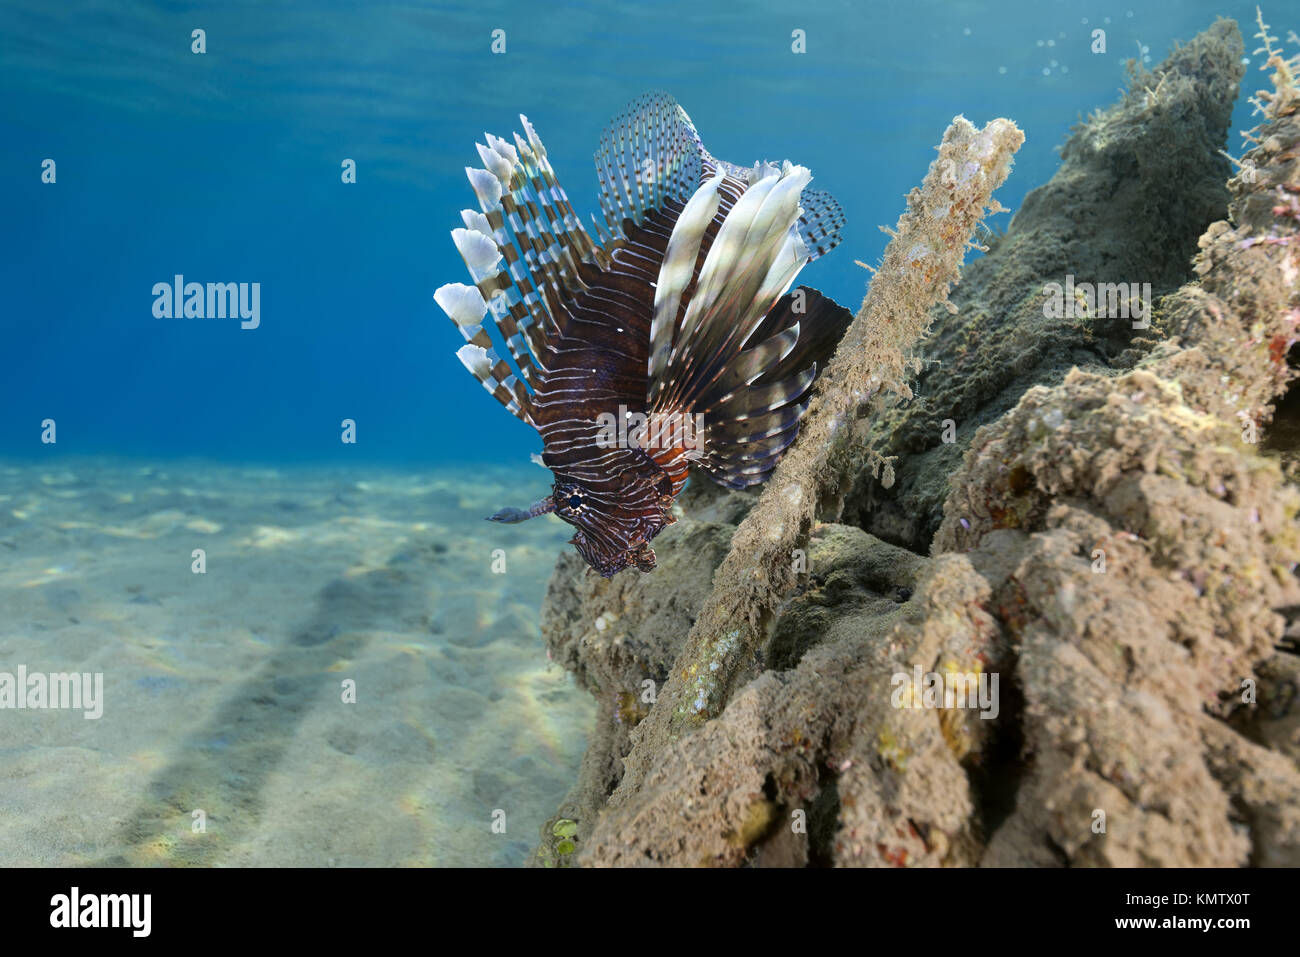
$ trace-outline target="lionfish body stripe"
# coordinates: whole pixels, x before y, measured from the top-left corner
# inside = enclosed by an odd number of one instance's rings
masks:
[[[649,572],[656,563],[649,541],[674,520],[670,507],[686,483],[692,463],[724,487],[743,488],[763,482],[797,435],[813,383],[852,318],[849,312],[807,286],[789,291],[802,266],[837,246],[844,217],[830,194],[809,189],[810,171],[789,162],[741,168],[707,152],[687,113],[666,93],[640,97],[605,130],[595,157],[602,217],[591,217],[596,239],[587,232],[550,165],[545,147],[526,116],[512,142],[489,134],[477,148],[484,168],[466,168],[480,210],[465,209],[452,236],[474,283],[443,285],[433,296],[467,340],[457,353],[468,370],[508,411],[536,429],[543,441],[542,463],[554,473],[553,493],[527,510],[504,508],[491,519],[514,523],[551,511],[577,529],[571,541],[592,569],[606,577],[631,566]],[[508,355],[500,356],[489,328],[495,329]]]

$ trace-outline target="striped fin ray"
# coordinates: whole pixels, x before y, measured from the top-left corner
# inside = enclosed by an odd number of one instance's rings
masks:
[[[721,199],[718,189],[726,177],[720,173],[710,179],[694,193],[679,215],[671,233],[655,289],[654,312],[651,328],[648,374],[651,382],[661,379],[671,351],[683,293],[695,279],[700,250],[708,229],[717,215]]]
[[[514,137],[519,166],[509,185],[519,216],[537,246],[537,261],[541,267],[555,274],[555,286],[574,293],[583,287],[577,264],[594,261],[596,248],[575,212],[548,159],[546,149],[526,116],[520,115],[527,138],[526,142],[517,132]]]
[[[491,322],[507,345],[510,355],[524,380],[530,384],[536,371],[529,347],[521,332],[537,318],[539,299],[533,290],[528,269],[508,227],[503,201],[508,199],[503,187],[510,177],[512,166],[508,153],[497,148],[498,140],[489,136],[490,147],[478,146],[486,169],[466,168],[466,174],[478,200],[482,213],[466,208],[461,215],[464,226],[452,230],[451,236],[467,267],[480,295],[480,301],[473,301],[459,284],[448,284],[435,292],[435,300],[458,325],[469,343],[491,352],[491,337],[483,331],[484,342],[473,335],[475,322],[481,323],[484,313],[491,312]],[[474,366],[462,359],[476,376],[483,366],[479,353],[472,351]],[[470,322],[471,304],[480,307],[478,320]],[[462,315],[449,308],[450,302],[466,313]],[[494,385],[484,382],[486,388],[496,394]],[[487,364],[489,369],[496,367],[496,358]],[[527,401],[515,404],[526,411]]]
[[[797,322],[791,326],[755,344],[741,352],[728,367],[724,375],[720,376],[713,386],[713,391],[722,396],[727,395],[739,388],[753,383],[767,371],[786,358],[800,341],[801,328]],[[761,338],[756,334],[755,339]]]
[[[527,118],[520,116],[526,134],[515,134],[513,143],[490,134],[477,148],[485,168],[465,170],[482,212],[462,210],[463,227],[452,230],[452,237],[476,285],[450,284],[439,289],[434,298],[460,328],[468,344],[457,353],[470,372],[515,415],[532,424],[530,393],[493,349],[492,335],[482,326],[487,313],[507,347],[511,359],[527,387],[535,387],[544,343],[556,333],[560,316],[555,304],[583,288],[579,263],[596,261],[598,252],[573,209],[548,160],[544,144]]]
[[[786,335],[792,330],[797,331],[797,342],[776,361],[768,363],[761,369],[758,377],[748,380],[756,385],[765,380],[784,378],[813,364],[824,368],[853,318],[853,314],[816,290],[806,286],[800,286],[783,297],[769,313],[751,339],[758,344]],[[760,346],[749,346],[741,355],[736,363],[737,367],[743,367],[749,354]]]
[[[484,347],[476,343],[467,343],[458,350],[457,355],[461,362],[484,387],[491,394],[512,414],[531,425],[528,395],[508,364],[497,355],[495,349]]]
[[[533,314],[522,296],[515,275],[520,269],[513,246],[503,244],[491,224],[492,217],[465,209],[461,214],[466,226],[452,231],[452,239],[467,265],[482,299],[483,309],[492,311],[492,321],[508,348],[511,356],[525,381],[531,384],[535,369],[528,347],[521,333]],[[444,311],[466,331],[465,325],[444,306]]]
[[[750,338],[755,343],[742,351],[704,395],[697,397],[694,410],[703,413],[705,422],[704,452],[697,463],[719,483],[738,489],[762,482],[797,435],[817,370],[824,366],[851,322],[852,314],[815,290],[801,286],[777,302]]]
[[[651,407],[659,411],[688,410],[735,358],[807,261],[807,253],[795,227],[800,211],[798,195],[811,176],[805,168],[787,164],[780,172],[769,172],[745,190],[726,215],[710,246],[683,316],[676,330],[665,374],[649,382],[648,397]]]
[[[509,279],[498,274],[491,283],[505,294],[509,318],[520,330],[554,321],[543,287],[572,294],[582,287],[577,263],[592,256],[595,247],[578,219],[547,158],[544,145],[525,116],[520,117],[528,139],[514,134],[514,144],[488,133],[486,146],[478,144],[479,155],[500,186],[498,191],[483,181],[482,171],[467,171],[508,269]],[[525,351],[523,342],[506,335],[514,354]],[[534,377],[521,361],[521,369],[531,385]],[[491,300],[492,289],[484,294]]]
[[[742,420],[779,409],[805,393],[813,382],[816,374],[815,364],[788,379],[733,389],[711,404],[707,411],[719,416],[730,416],[735,409],[735,418]]]
[[[649,93],[638,98],[604,130],[594,158],[600,187],[600,202],[609,237],[613,242],[623,237],[623,220],[628,219],[639,225],[647,212],[662,208],[667,201],[685,204],[701,183],[703,146],[690,118],[673,97],[663,93]]]
[[[433,298],[460,330],[466,341],[457,353],[458,357],[475,378],[514,415],[524,421],[531,423],[530,406],[527,390],[517,379],[509,365],[498,358],[491,336],[482,323],[490,311],[482,291],[484,282],[473,286],[457,283],[446,284],[435,291]],[[500,254],[490,238],[477,231],[455,230],[452,235],[475,279],[488,275],[500,260]],[[512,353],[516,347],[511,340],[519,338],[508,334],[513,328],[497,321],[498,329],[511,345]]]
[[[838,201],[829,192],[815,189],[803,189],[800,198],[800,206],[804,209],[798,221],[798,230],[809,252],[809,261],[816,260],[837,246],[841,240],[841,230],[845,223],[845,217]],[[765,161],[757,163],[749,169],[717,158],[706,152],[703,159],[706,172],[719,170],[742,183],[751,184],[776,168],[775,164]]]
[[[804,189],[800,199],[800,204],[804,211],[798,222],[799,233],[809,252],[810,261],[815,260],[835,248],[841,241],[841,230],[846,222],[841,206],[830,193],[820,190]]]
[[[728,420],[707,424],[707,413],[704,452],[698,463],[719,483],[735,488],[741,488],[761,482],[797,437],[802,419],[809,405],[806,400],[745,420]]]

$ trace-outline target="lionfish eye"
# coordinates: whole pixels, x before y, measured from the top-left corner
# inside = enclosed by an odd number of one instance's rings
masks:
[[[577,494],[569,496],[567,503],[570,508],[577,509],[581,507],[583,503],[583,499]]]

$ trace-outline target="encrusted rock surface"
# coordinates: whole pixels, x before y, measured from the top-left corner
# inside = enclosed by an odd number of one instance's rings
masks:
[[[910,404],[886,411],[869,435],[897,428],[898,491],[882,492],[864,475],[840,523],[815,527],[798,581],[720,714],[663,746],[635,788],[610,805],[636,724],[671,671],[751,496],[697,489],[682,500],[683,519],[656,540],[657,572],[586,579],[574,558],[559,560],[542,624],[551,654],[597,697],[600,710],[580,779],[557,818],[576,823],[563,849],[545,834],[537,858],[544,865],[1107,865],[1300,865],[1300,535],[1293,400],[1284,401],[1300,317],[1300,99],[1280,56],[1264,122],[1238,176],[1228,182],[1218,154],[1240,74],[1241,41],[1234,24],[1220,20],[1074,137],[1058,177],[1028,200],[1006,234],[959,286],[960,312],[940,325],[929,355],[945,359]],[[1149,331],[1109,318],[1055,325],[1042,321],[1042,284],[1072,271],[1081,278],[1148,281],[1167,294]],[[915,671],[997,678],[992,708],[924,700]],[[1062,231],[1050,206],[1071,197],[1094,217],[1090,227]],[[938,444],[941,419],[957,418],[959,442]],[[1145,202],[1164,220],[1132,231]]]
[[[1123,99],[1077,128],[1062,150],[1062,164],[1051,180],[1028,194],[1003,236],[991,238],[987,255],[969,264],[951,298],[957,313],[940,312],[922,354],[925,364],[914,387],[916,401],[877,414],[866,441],[885,455],[898,457],[896,482],[888,489],[864,475],[848,498],[843,518],[913,550],[926,551],[937,529],[948,483],[976,429],[1010,410],[1031,385],[1059,383],[1072,367],[1104,371],[1131,363],[1151,345],[1163,324],[1159,314],[1149,319],[1152,329],[1135,329],[1131,316],[1044,317],[1044,286],[1048,283],[1149,283],[1154,300],[1172,292],[1189,278],[1189,262],[1205,229],[1225,214],[1230,163],[1221,155],[1243,72],[1241,36],[1232,21],[1221,20],[1149,73],[1137,74]]]

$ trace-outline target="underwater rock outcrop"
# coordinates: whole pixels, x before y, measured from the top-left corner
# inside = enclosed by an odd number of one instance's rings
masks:
[[[1288,480],[1295,428],[1272,420],[1295,373],[1288,357],[1300,335],[1300,101],[1294,70],[1269,36],[1263,40],[1274,89],[1258,95],[1264,119],[1232,180],[1218,158],[1240,72],[1241,41],[1233,23],[1220,20],[1077,133],[1049,192],[1114,195],[1125,160],[1173,164],[1149,184],[1175,239],[1120,240],[1102,228],[1069,238],[1030,202],[952,296],[961,311],[939,322],[928,355],[974,356],[932,380],[921,398],[862,422],[858,442],[884,436],[890,422],[912,438],[889,447],[903,494],[890,500],[862,476],[839,523],[813,525],[793,591],[783,593],[704,721],[673,725],[666,713],[665,678],[695,663],[687,637],[729,582],[717,569],[754,497],[701,489],[682,499],[683,520],[663,534],[657,573],[586,582],[566,556],[552,578],[543,627],[550,652],[596,693],[601,709],[580,780],[538,852],[538,863],[722,865],[1300,865],[1300,658],[1296,657],[1300,492]],[[1109,256],[1129,257],[1106,268],[1169,290],[1150,329],[1086,317],[1041,336],[1042,284]],[[926,699],[915,673],[984,678],[998,692],[983,710]],[[958,419],[958,443],[915,440],[944,418]],[[1019,337],[1028,358],[1017,366],[995,340]],[[1160,183],[1176,169],[1184,199]],[[1179,256],[1196,280],[1179,286]],[[1178,246],[1189,229],[1201,234],[1187,250]]]
[[[1229,163],[1221,154],[1242,75],[1243,43],[1234,22],[1221,20],[1148,73],[1134,65],[1130,88],[1120,101],[1079,125],[1061,150],[1061,166],[1049,182],[1028,193],[1003,236],[988,239],[988,254],[967,266],[951,300],[957,311],[940,313],[922,350],[923,365],[910,403],[877,412],[864,441],[896,460],[897,481],[887,489],[866,474],[848,497],[843,518],[914,550],[926,551],[939,524],[948,482],[977,428],[1008,411],[1031,385],[1059,383],[1072,367],[1103,370],[1130,363],[1156,341],[1162,318],[1148,317],[1149,330],[1135,329],[1127,309],[1122,316],[1045,317],[1043,289],[1046,283],[1149,283],[1153,300],[1168,294],[1188,280],[1198,237],[1227,210]]]
[[[622,759],[630,749],[629,733],[649,711],[653,695],[647,693],[646,682],[661,688],[709,591],[713,573],[727,553],[736,524],[754,503],[749,495],[717,489],[717,501],[707,506],[700,502],[700,491],[712,483],[691,483],[679,503],[680,519],[655,539],[660,566],[653,575],[620,575],[608,580],[586,575],[586,566],[579,555],[566,553],[559,557],[543,607],[542,628],[550,658],[573,673],[579,686],[592,694],[597,703],[596,719],[577,783],[560,818],[589,823],[623,777]]]
[[[1194,267],[1200,281],[1184,286],[1164,303],[1171,335],[1131,372],[1112,377],[1073,369],[1059,387],[1031,389],[1008,416],[978,431],[952,486],[934,548],[938,552],[978,548],[995,533],[1005,542],[999,560],[1016,566],[994,589],[993,604],[1016,650],[1014,674],[1026,701],[1020,726],[1024,751],[1032,756],[1013,811],[990,838],[987,863],[1017,863],[1038,858],[1097,864],[1300,865],[1300,740],[1269,740],[1261,709],[1288,712],[1281,699],[1294,697],[1295,656],[1279,649],[1286,624],[1282,611],[1300,602],[1295,570],[1300,554],[1300,492],[1285,482],[1278,463],[1259,454],[1258,439],[1294,372],[1286,361],[1300,323],[1300,226],[1286,198],[1300,194],[1300,103],[1290,68],[1263,39],[1277,86],[1261,100],[1265,119],[1230,186],[1229,220],[1214,223],[1202,236]],[[1099,808],[1110,822],[1103,839],[1085,825]]]

